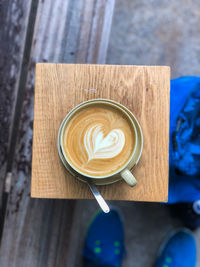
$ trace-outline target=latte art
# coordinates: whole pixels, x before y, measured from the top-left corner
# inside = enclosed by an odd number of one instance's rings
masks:
[[[86,150],[88,154],[88,160],[90,160],[100,158],[112,158],[118,155],[122,150],[124,146],[125,142],[125,137],[123,131],[119,129],[113,129],[105,138],[104,136],[101,125],[95,125],[90,128],[86,133],[85,137],[84,138],[84,145]]]
[[[128,161],[134,149],[135,143],[135,133],[132,125],[125,114],[116,108],[105,104],[93,104],[77,111],[68,121],[65,127],[62,141],[64,152],[69,162],[73,166],[80,172],[86,175],[93,176],[106,176],[116,172],[118,170]]]

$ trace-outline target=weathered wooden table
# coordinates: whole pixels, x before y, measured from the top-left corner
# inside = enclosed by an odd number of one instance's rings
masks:
[[[1,82],[0,101],[0,172],[1,238],[0,265],[4,267],[17,266],[53,266],[70,266],[72,259],[75,255],[70,255],[69,245],[70,233],[72,222],[82,204],[78,201],[64,200],[43,200],[30,198],[30,183],[31,165],[33,122],[34,82],[35,62],[44,62],[105,63],[112,18],[115,0],[50,0],[46,1],[40,0],[21,0],[7,1],[3,0],[1,4],[0,24],[4,25],[1,29],[1,35],[0,78]]]

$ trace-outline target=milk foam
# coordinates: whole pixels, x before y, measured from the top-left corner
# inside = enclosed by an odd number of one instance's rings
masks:
[[[87,152],[88,156],[88,161],[92,160],[93,159],[102,159],[113,158],[119,154],[122,150],[125,144],[125,136],[122,130],[118,129],[114,129],[110,131],[107,135],[108,136],[104,136],[103,129],[102,125],[101,125],[95,124],[97,125],[92,125],[86,132],[84,138],[84,146]]]
[[[107,176],[117,171],[125,164],[132,154],[135,143],[135,135],[131,125],[126,117],[119,111],[113,107],[109,107],[108,105],[100,104],[95,104],[81,110],[74,115],[66,126],[63,138],[64,147],[64,151],[71,165],[81,172],[91,176]]]

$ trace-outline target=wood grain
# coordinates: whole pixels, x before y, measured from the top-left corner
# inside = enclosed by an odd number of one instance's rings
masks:
[[[4,180],[8,167],[10,172],[11,161],[9,165],[12,155],[7,155],[9,154],[11,139],[11,133],[13,128],[13,124],[18,91],[19,87],[19,83],[25,43],[27,26],[31,5],[31,0],[24,1],[20,0],[18,1],[1,1],[0,14],[0,23],[1,27],[0,36],[1,41],[0,44],[0,84],[1,88],[0,93],[0,129],[1,127],[0,136],[0,205],[2,204],[1,201],[2,193],[4,185]]]
[[[35,107],[34,122],[34,138],[32,172],[32,185],[31,194],[33,197],[48,198],[67,198],[72,199],[81,198],[93,198],[87,186],[74,178],[66,172],[61,163],[57,153],[57,136],[59,127],[63,119],[70,110],[78,104],[86,100],[96,98],[108,98],[119,102],[129,108],[138,119],[142,127],[144,138],[144,147],[142,157],[138,165],[135,169],[134,174],[138,181],[138,185],[133,188],[121,181],[112,185],[102,186],[98,187],[105,199],[117,200],[158,201],[167,201],[168,191],[168,158],[169,136],[169,100],[170,78],[170,67],[126,66],[101,65],[61,64],[38,64],[36,75]]]
[[[65,200],[58,200],[30,199],[30,186],[32,147],[32,136],[33,114],[35,62],[39,61],[48,62],[90,62],[95,62],[96,58],[95,55],[100,53],[98,48],[96,52],[88,51],[96,48],[91,44],[97,42],[95,38],[100,42],[105,42],[105,46],[101,46],[101,54],[105,59],[107,51],[107,46],[109,38],[102,29],[97,27],[101,23],[110,25],[110,16],[112,17],[115,0],[95,0],[68,0],[64,1],[60,0],[53,0],[45,1],[41,0],[39,1],[31,52],[30,62],[27,62],[29,71],[27,76],[26,89],[20,121],[19,131],[19,135],[16,148],[13,170],[13,177],[7,207],[3,234],[1,242],[0,261],[2,266],[18,266],[22,267],[27,266],[27,262],[30,267],[41,266],[66,266],[69,243],[68,239],[70,231],[74,211],[75,201]],[[93,55],[90,59],[86,58],[89,53]],[[84,47],[80,47],[80,40],[84,43]],[[89,37],[85,38],[88,34],[87,22],[89,27]],[[92,5],[92,10],[88,15],[87,10],[91,9]],[[96,36],[93,40],[90,36]]]

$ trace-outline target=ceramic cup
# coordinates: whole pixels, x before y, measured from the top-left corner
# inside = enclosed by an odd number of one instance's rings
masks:
[[[70,111],[64,119],[59,129],[57,142],[58,146],[58,153],[62,162],[67,170],[74,176],[85,182],[86,179],[91,179],[95,184],[100,185],[109,184],[117,181],[123,178],[127,184],[131,186],[135,186],[137,182],[131,171],[136,164],[137,164],[142,153],[143,143],[143,137],[141,128],[138,121],[132,113],[124,106],[112,100],[104,99],[92,99],[94,100],[89,100],[80,104]],[[63,144],[63,138],[66,127],[72,116],[76,114],[78,111],[82,110],[91,105],[95,105],[96,104],[103,104],[108,105],[118,110],[124,114],[132,126],[132,130],[134,131],[135,139],[135,145],[131,155],[127,161],[120,169],[113,173],[109,175],[105,176],[100,176],[102,177],[89,175],[79,171],[68,159],[64,151]]]

